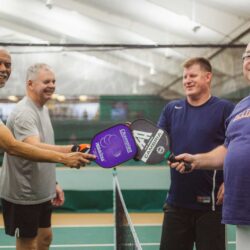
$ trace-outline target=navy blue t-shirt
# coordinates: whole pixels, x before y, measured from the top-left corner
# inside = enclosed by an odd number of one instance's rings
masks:
[[[175,155],[183,153],[189,153],[194,154],[207,152],[224,143],[225,135],[225,121],[232,111],[234,106],[231,102],[215,97],[211,97],[206,103],[200,106],[192,106],[185,100],[172,101],[165,106],[158,122],[158,126],[166,130],[170,134],[171,149]],[[167,203],[174,206],[193,209],[207,210],[216,209],[216,196],[218,189],[223,181],[223,171],[197,170],[187,174],[181,174],[174,169],[171,169],[171,183],[169,193],[167,197]]]
[[[237,104],[237,105],[227,121],[228,127],[227,125],[225,145],[227,148],[227,154],[224,162],[225,184],[225,190],[223,210],[223,223],[227,224],[244,225],[250,225],[250,95]]]

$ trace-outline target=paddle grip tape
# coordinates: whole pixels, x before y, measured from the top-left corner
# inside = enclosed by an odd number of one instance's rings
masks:
[[[176,160],[175,155],[172,153],[170,153],[167,158],[171,163],[179,162],[180,161]],[[190,163],[184,161],[185,172],[186,171],[190,171],[192,168]]]
[[[90,149],[90,145],[88,144],[75,144],[77,145],[73,145],[72,149],[71,147],[71,152],[77,152],[88,153]]]

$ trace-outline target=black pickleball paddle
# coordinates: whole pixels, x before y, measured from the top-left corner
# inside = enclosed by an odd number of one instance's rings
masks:
[[[132,131],[136,144],[138,148],[137,151],[136,158],[148,164],[155,164],[159,163],[165,159],[169,160],[171,162],[177,162],[174,155],[170,150],[170,140],[168,135],[166,131],[162,129],[157,127],[155,124],[148,120],[144,119],[137,119],[131,123],[129,127]],[[188,162],[184,162],[185,167],[185,171],[191,170],[191,166]]]

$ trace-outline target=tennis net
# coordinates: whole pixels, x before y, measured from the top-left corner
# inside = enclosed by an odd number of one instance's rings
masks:
[[[115,250],[142,250],[139,240],[134,227],[132,223],[131,219],[128,213],[120,187],[118,179],[116,170],[114,169],[113,173],[114,205],[114,215],[115,223],[114,232]]]

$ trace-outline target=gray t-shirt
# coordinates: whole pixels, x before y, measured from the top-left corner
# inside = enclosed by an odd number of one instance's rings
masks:
[[[16,204],[22,204],[26,205],[37,204],[47,201],[55,197],[55,185],[56,181],[55,172],[55,168],[56,164],[52,163],[44,163],[31,161],[5,153],[0,178],[0,197]],[[30,98],[24,97],[17,105],[9,117],[6,126],[10,129],[17,140],[22,141],[29,136],[38,135],[40,138],[41,142],[48,144],[54,144],[54,134],[47,107],[38,108]]]

